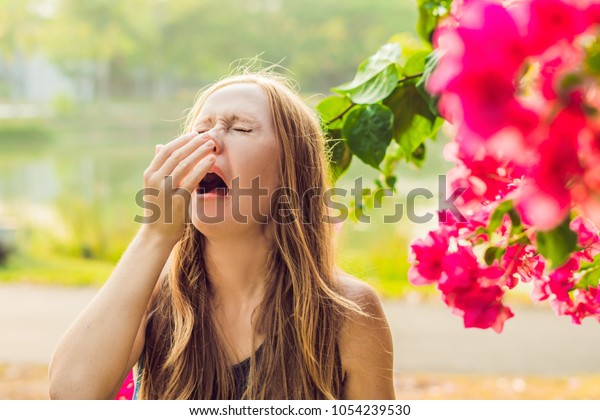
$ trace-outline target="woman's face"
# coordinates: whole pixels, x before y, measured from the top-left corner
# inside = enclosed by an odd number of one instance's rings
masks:
[[[227,187],[227,193],[223,194],[222,183],[212,175],[208,175],[192,196],[191,209],[191,221],[197,229],[206,234],[222,231],[222,226],[233,224],[254,225],[267,222],[270,214],[270,203],[272,192],[278,187],[279,148],[272,120],[270,107],[267,96],[260,86],[252,83],[236,83],[220,88],[209,96],[194,123],[194,130],[201,133],[206,131],[214,141],[216,146],[215,154],[216,158],[215,164],[210,171],[220,176]],[[210,190],[215,185],[220,188]],[[213,176],[212,182],[206,182]]]

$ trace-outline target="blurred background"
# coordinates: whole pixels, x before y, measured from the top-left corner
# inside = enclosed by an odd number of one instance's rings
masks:
[[[184,111],[192,106],[197,90],[231,72],[239,64],[256,56],[268,63],[281,63],[282,70],[299,83],[302,94],[312,105],[327,95],[330,88],[351,79],[358,64],[398,31],[411,31],[416,21],[416,9],[410,1],[134,0],[124,1],[29,0],[32,1],[0,0],[0,227],[19,244],[10,259],[2,250],[0,280],[29,280],[73,285],[102,284],[139,226],[132,219],[141,212],[133,200],[141,185],[141,174],[153,157],[155,143],[164,143],[178,135]],[[368,271],[371,265],[387,271],[382,281],[394,279],[382,292],[397,293],[403,286],[394,283],[405,272],[406,246],[381,257],[382,242],[373,243],[376,255],[346,258],[347,269]],[[375,174],[358,163],[345,179],[365,174],[365,183],[371,182]],[[363,240],[373,236],[371,225],[362,239],[361,255],[371,253]],[[406,241],[399,231],[392,242]],[[373,280],[380,279],[383,272],[373,273]],[[381,258],[392,260],[384,269]]]
[[[238,65],[258,56],[263,62],[280,64],[284,72],[298,82],[302,96],[313,106],[328,94],[330,88],[352,79],[357,65],[398,32],[414,32],[418,10],[413,0],[84,0],[0,0],[0,398],[47,398],[47,364],[57,339],[108,276],[139,226],[132,219],[141,212],[134,200],[143,172],[154,155],[154,146],[178,136],[182,119],[199,89],[231,72]],[[385,299],[385,307],[394,332],[398,398],[588,398],[599,395],[600,364],[565,364],[560,362],[575,356],[565,348],[549,345],[569,335],[573,348],[589,349],[600,344],[593,326],[573,327],[554,317],[548,308],[538,309],[524,306],[523,325],[498,336],[487,331],[465,331],[430,288],[412,288],[406,281],[408,243],[436,223],[414,224],[405,217],[393,224],[382,223],[411,188],[428,188],[437,196],[437,177],[451,167],[442,157],[443,138],[429,144],[429,156],[423,169],[404,167],[399,170],[398,194],[371,214],[371,223],[345,222],[339,235],[339,266],[373,285]],[[356,160],[337,185],[349,189],[361,174],[367,187],[376,176],[375,172]],[[543,324],[547,335],[524,346],[522,339],[532,340],[531,329],[540,330]],[[436,200],[417,201],[420,213],[435,210]],[[538,352],[551,351],[545,359]]]

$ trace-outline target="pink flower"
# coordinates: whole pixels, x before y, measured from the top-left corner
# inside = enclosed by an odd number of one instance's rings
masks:
[[[536,55],[541,53],[554,44],[562,40],[566,40],[570,42],[578,35],[586,29],[586,18],[583,12],[579,9],[561,0],[532,0],[530,4],[530,12],[529,21],[526,34],[524,40],[531,55]]]
[[[529,260],[524,246],[518,243],[517,245],[507,246],[504,255],[502,256],[500,266],[502,267],[503,273],[502,281],[497,281],[498,286],[505,286],[510,289],[514,288],[518,283],[519,279],[523,279],[522,273]]]
[[[479,268],[477,260],[471,248],[460,246],[457,251],[444,256],[442,260],[442,269],[446,275],[439,280],[438,287],[439,290],[446,294],[462,288],[467,288],[477,281],[479,273]]]
[[[580,110],[571,108],[562,110],[556,117],[550,126],[549,139],[540,145],[540,161],[532,175],[539,187],[544,191],[557,197],[559,201],[563,198],[567,201],[569,195],[566,184],[575,176],[581,174],[582,170],[576,150],[578,133],[585,126],[585,120]]]
[[[439,280],[442,274],[442,262],[448,247],[448,239],[442,234],[432,231],[423,239],[418,239],[412,243],[410,247],[412,251],[411,258],[412,265],[408,275],[409,281],[414,285],[418,285],[431,284]]]
[[[470,70],[484,72],[488,69],[493,69],[502,74],[511,81],[521,66],[527,54],[526,50],[513,17],[508,12],[505,7],[496,2],[484,1],[476,1],[468,4],[463,11],[459,26],[456,31],[463,41],[465,48],[463,58],[463,67]]]
[[[596,24],[600,24],[600,2],[595,1],[590,4],[584,14],[587,18],[587,24],[590,25]]]
[[[565,301],[570,299],[569,292],[575,285],[575,281],[573,277],[574,272],[579,268],[579,259],[572,257],[562,266],[554,270],[549,276],[548,286],[549,290],[555,297],[558,301]]]
[[[447,172],[447,182],[449,186],[448,191],[454,191],[464,187],[465,190],[455,202],[459,209],[466,209],[472,204],[479,208],[483,196],[485,195],[487,188],[484,182],[479,178],[475,176],[472,176],[472,172],[466,166],[459,164]]]
[[[574,324],[581,324],[582,319],[589,317],[595,318],[598,321],[600,321],[600,305],[598,302],[599,288],[590,287],[588,290],[576,289],[573,294],[573,300],[559,301],[552,302],[552,305],[557,314],[569,316]]]
[[[462,39],[458,35],[455,29],[441,28],[436,30],[437,38],[437,47],[436,52],[439,56],[438,65],[427,81],[426,89],[433,94],[439,93],[444,90],[455,78],[459,77],[463,69],[462,58],[465,50],[465,46]]]
[[[518,198],[518,207],[525,219],[532,225],[541,230],[548,230],[554,228],[563,220],[571,206],[571,195],[568,185],[577,176],[582,175],[582,170],[576,150],[577,137],[585,122],[581,112],[573,107],[561,110],[551,124],[548,139],[540,145],[540,158],[538,163],[531,171],[531,181],[523,185]]]
[[[517,207],[523,221],[529,225],[535,227],[540,230],[549,230],[557,226],[565,217],[569,209],[570,202],[566,195],[558,196],[543,191],[534,184],[529,182],[522,184],[516,197],[517,201]]]
[[[568,72],[577,67],[582,60],[584,55],[582,50],[577,46],[563,40],[547,49],[539,58],[540,70],[540,76],[537,82],[537,86],[540,90],[544,98],[548,100],[553,100],[557,99],[557,85],[562,77]]]
[[[570,227],[573,231],[577,233],[578,237],[578,244],[583,248],[588,248],[599,244],[600,240],[598,228],[588,219],[581,216],[578,216],[570,222]]]
[[[589,261],[593,261],[594,256],[600,253],[600,238],[598,229],[590,219],[579,216],[570,222],[570,226],[571,230],[578,234],[578,244],[582,249],[579,253],[581,257]]]
[[[433,93],[444,92],[440,101],[442,112],[452,109],[443,97],[447,94],[459,93],[462,109],[461,115],[467,125],[474,131],[486,137],[500,129],[503,115],[512,116],[515,121],[524,121],[529,118],[519,114],[525,111],[517,105],[511,103],[515,89],[513,80],[526,55],[515,23],[504,7],[497,3],[485,1],[469,2],[462,12],[460,27],[444,26],[436,38],[439,52],[442,56],[436,69],[428,81],[427,89]],[[458,111],[453,111],[450,120],[455,123]]]
[[[484,72],[465,73],[452,84],[447,87],[450,92],[460,92],[461,103],[463,111],[463,122],[469,128],[487,138],[502,128],[512,102],[515,88],[512,80],[503,73],[501,69],[491,68]]]
[[[500,287],[495,286],[489,287],[473,287],[459,293],[450,294],[445,297],[447,304],[453,308],[453,313],[463,317],[465,328],[480,328],[484,329],[491,328],[500,334],[506,320],[514,316],[510,309],[502,304],[502,299],[503,293]]]

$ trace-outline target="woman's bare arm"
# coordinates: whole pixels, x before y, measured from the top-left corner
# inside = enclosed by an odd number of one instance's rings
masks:
[[[106,283],[61,339],[54,353],[50,366],[50,396],[54,399],[87,399],[110,398],[125,374],[132,367],[130,357],[149,300],[158,278],[173,246],[141,230],[130,245],[113,273]]]
[[[50,381],[50,397],[54,399],[101,399],[112,398],[127,373],[138,358],[143,346],[143,332],[145,325],[145,313],[153,291],[172,249],[181,236],[185,225],[186,211],[189,201],[172,200],[172,221],[165,221],[166,176],[172,177],[172,185],[191,193],[214,163],[209,154],[213,146],[205,136],[185,135],[164,146],[144,174],[144,187],[155,189],[156,195],[150,195],[153,204],[161,209],[156,220],[143,225],[109,278],[92,301],[79,316],[60,340],[52,358],[49,371]]]
[[[395,395],[393,383],[393,345],[389,326],[378,297],[373,289],[368,284],[344,274],[341,278],[346,297],[358,304],[367,316],[352,314],[347,320],[340,337],[340,346],[343,366],[345,373],[343,399],[375,400],[395,400]]]

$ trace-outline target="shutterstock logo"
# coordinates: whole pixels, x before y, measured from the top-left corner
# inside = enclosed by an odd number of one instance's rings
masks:
[[[372,218],[365,210],[365,202],[370,199],[373,209],[381,209],[385,198],[393,199],[395,203],[392,213],[383,216],[383,223],[389,224],[396,223],[406,217],[413,223],[422,224],[430,222],[438,212],[424,211],[420,210],[416,203],[417,199],[436,200],[436,210],[448,210],[459,223],[467,220],[457,207],[456,202],[467,188],[454,189],[449,196],[446,190],[446,175],[438,175],[437,194],[427,188],[413,188],[400,197],[392,189],[380,188],[373,190],[363,187],[363,177],[355,178],[352,188],[333,187],[324,191],[314,187],[300,193],[289,187],[280,187],[272,191],[260,184],[260,177],[252,178],[250,187],[241,187],[239,178],[235,178],[230,189],[213,192],[210,216],[206,211],[208,205],[198,191],[197,216],[205,223],[221,223],[228,219],[241,223],[267,223],[271,221],[282,224],[293,223],[299,218],[304,223],[312,223],[311,217],[318,217],[306,210],[311,208],[313,200],[322,200],[327,212],[319,216],[322,221],[328,223],[340,223],[349,218],[352,211],[358,223],[371,223]],[[185,219],[189,224],[189,204],[193,195],[185,189],[173,187],[171,177],[166,177],[164,190],[153,188],[146,188],[138,191],[135,199],[138,206],[146,211],[144,216],[137,215],[134,219],[137,223],[148,224],[160,222],[173,223],[175,200],[184,200],[186,210]],[[250,209],[243,210],[242,202],[248,203],[249,199]],[[270,205],[267,210],[261,208],[261,202],[266,202]],[[442,212],[440,217],[445,217],[446,212]]]

